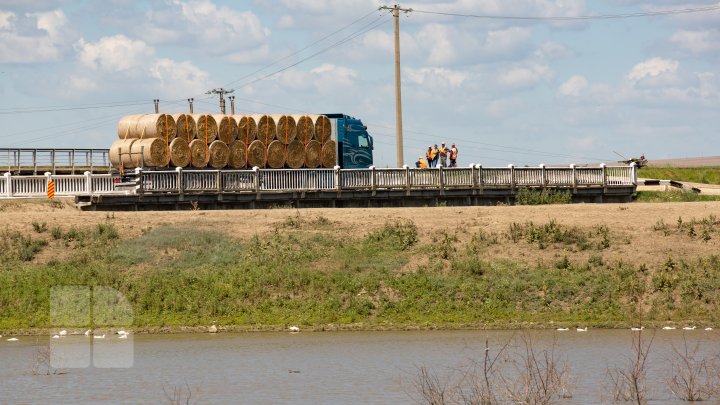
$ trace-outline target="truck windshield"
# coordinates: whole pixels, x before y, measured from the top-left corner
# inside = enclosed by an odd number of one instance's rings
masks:
[[[368,134],[366,133],[360,133],[358,137],[358,147],[365,148],[369,148]]]

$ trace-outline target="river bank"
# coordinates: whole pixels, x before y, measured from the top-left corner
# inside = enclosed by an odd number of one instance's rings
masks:
[[[399,209],[324,209],[298,210],[93,213],[76,211],[65,203],[0,203],[0,221],[6,225],[0,238],[0,334],[27,332],[43,333],[61,326],[50,323],[50,289],[55,286],[101,286],[117,290],[128,300],[132,314],[131,330],[138,333],[204,332],[214,323],[223,331],[283,330],[292,324],[308,330],[513,329],[588,326],[592,328],[622,328],[642,324],[648,326],[718,326],[720,290],[720,206],[719,202],[540,206],[530,207],[446,207]]]

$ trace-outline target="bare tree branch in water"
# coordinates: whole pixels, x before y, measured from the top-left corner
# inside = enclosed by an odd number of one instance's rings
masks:
[[[181,385],[167,386],[163,384],[163,392],[167,401],[171,405],[191,405],[192,389],[186,381],[185,384]]]
[[[522,346],[512,361],[513,367],[509,375],[501,374],[501,379],[509,401],[516,404],[539,405],[547,405],[556,403],[559,399],[571,397],[569,378],[570,371],[569,367],[556,347],[556,340],[548,349],[537,349],[529,335],[525,335],[521,338]]]
[[[717,395],[720,387],[720,375],[718,372],[717,355],[713,358],[705,357],[701,357],[700,348],[700,343],[696,343],[694,347],[690,348],[684,334],[683,335],[683,346],[679,348],[673,344],[673,356],[671,360],[672,367],[670,376],[667,380],[668,385],[673,395],[682,400],[691,402],[707,400]]]
[[[655,336],[654,332],[648,342],[645,342],[642,330],[635,333],[632,342],[632,355],[628,358],[628,362],[625,366],[607,370],[607,376],[610,381],[614,402],[631,402],[637,405],[643,405],[647,403],[647,360]]]
[[[425,366],[421,366],[418,371],[418,375],[415,382],[415,389],[419,392],[421,401],[423,404],[432,405],[442,405],[449,404],[448,383],[447,381],[442,381],[436,373]]]
[[[52,366],[52,359],[54,354],[51,346],[49,345],[38,346],[34,354],[31,370],[33,375],[43,375],[64,374],[61,370],[57,369]]]

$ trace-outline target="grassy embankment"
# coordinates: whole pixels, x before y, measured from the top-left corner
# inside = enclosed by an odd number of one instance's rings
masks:
[[[642,178],[668,180],[673,180],[683,182],[688,182],[710,184],[720,184],[720,168],[716,167],[690,168],[677,168],[645,167],[638,170],[638,177]]]
[[[632,236],[601,225],[583,227],[563,225],[552,219],[544,223],[512,222],[503,232],[478,231],[468,236],[441,231],[429,240],[419,239],[417,225],[408,221],[392,222],[365,234],[338,233],[339,224],[323,216],[305,217],[290,215],[269,234],[238,239],[219,231],[169,225],[145,229],[140,237],[128,238],[118,233],[112,218],[84,228],[49,227],[37,222],[27,232],[0,230],[0,333],[63,326],[49,324],[49,289],[58,285],[96,285],[116,288],[132,303],[135,329],[156,330],[208,325],[213,322],[235,329],[277,329],[292,325],[322,329],[373,329],[419,327],[539,327],[556,325],[625,326],[641,322],[692,321],[700,324],[718,322],[720,297],[720,258],[716,256],[690,258],[670,257],[653,264],[607,259],[617,246],[632,244]],[[666,224],[660,220],[650,231],[655,238],[679,238],[699,245],[720,237],[720,220],[710,215],[703,219]],[[528,260],[501,258],[487,252],[498,247],[527,251]],[[45,249],[62,249],[71,252],[60,259],[40,259]]]

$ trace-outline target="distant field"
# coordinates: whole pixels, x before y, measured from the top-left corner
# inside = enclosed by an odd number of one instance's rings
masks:
[[[655,179],[672,180],[684,182],[688,182],[710,184],[720,184],[720,167],[710,167],[688,168],[684,167],[680,168],[676,167],[645,167],[638,170],[638,177],[644,178]]]
[[[693,168],[720,167],[720,156],[711,156],[707,157],[682,158],[670,159],[654,159],[650,158],[648,162],[648,167],[653,167],[688,168]]]

